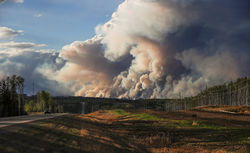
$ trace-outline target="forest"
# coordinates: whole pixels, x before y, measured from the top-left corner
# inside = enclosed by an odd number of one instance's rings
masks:
[[[243,77],[245,78],[240,78],[233,82],[226,83],[222,85],[213,86],[206,89],[202,91],[197,95],[193,97],[189,97],[178,99],[172,99],[170,103],[166,103],[165,106],[165,110],[169,111],[173,111],[183,109],[190,109],[199,106],[209,105],[218,106],[224,105],[229,106],[245,105],[248,106],[250,105],[250,78],[248,77]]]
[[[64,104],[70,102],[70,103],[85,102],[87,103],[86,108],[86,112],[90,112],[102,109],[128,108],[133,109],[152,109],[165,111],[169,112],[179,110],[186,110],[194,108],[198,106],[210,105],[217,106],[223,105],[228,106],[232,106],[243,105],[250,106],[250,80],[249,76],[244,78],[240,78],[233,82],[226,83],[222,85],[218,85],[210,87],[208,87],[195,96],[190,97],[186,97],[175,99],[137,99],[133,100],[129,99],[102,98],[80,97],[55,97],[55,100],[59,102]]]
[[[60,109],[61,106],[57,105],[57,104],[52,98],[52,97],[49,92],[43,91],[39,92],[35,95],[30,97],[25,95],[24,92],[24,80],[21,76],[13,75],[12,76],[8,76],[4,78],[0,81],[0,117],[16,116],[28,114],[26,113],[31,112],[42,112],[46,110],[50,112],[61,112]]]
[[[23,108],[24,104],[24,80],[21,76],[13,75],[11,77],[7,76],[9,77],[3,78],[0,82],[0,115],[1,117],[12,116],[22,115],[25,114],[24,107]]]

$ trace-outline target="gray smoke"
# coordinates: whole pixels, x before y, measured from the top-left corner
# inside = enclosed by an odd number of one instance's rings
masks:
[[[43,61],[36,66],[35,71],[39,75],[50,84],[50,82],[55,82],[61,86],[63,91],[83,96],[104,97],[135,98],[169,98],[195,95],[207,86],[221,84],[249,74],[249,69],[250,61],[249,57],[250,41],[250,1],[248,0],[176,0],[125,0],[113,14],[111,19],[103,25],[96,26],[96,36],[86,41],[76,41],[69,45],[63,47],[54,60],[48,61]]]
[[[249,28],[250,26],[248,9],[250,4],[247,0],[240,1],[228,0],[217,1],[213,0],[208,1],[202,0],[127,0],[121,4],[116,12],[112,16],[111,20],[103,25],[96,26],[96,37],[84,42],[76,42],[63,48],[60,56],[67,61],[67,66],[57,71],[57,75],[55,80],[63,82],[67,81],[74,80],[73,90],[77,95],[90,96],[105,96],[135,98],[160,98],[184,96],[194,95],[207,86],[224,83],[225,82],[247,74],[249,70],[246,68],[249,64]],[[118,68],[114,68],[117,62],[128,61],[128,67]],[[72,75],[67,74],[70,70]]]

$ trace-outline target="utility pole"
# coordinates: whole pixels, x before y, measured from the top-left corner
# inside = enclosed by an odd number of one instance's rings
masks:
[[[33,96],[34,94],[34,79],[32,84],[33,90]]]
[[[34,79],[32,84],[33,88],[33,100],[35,103],[35,86]]]

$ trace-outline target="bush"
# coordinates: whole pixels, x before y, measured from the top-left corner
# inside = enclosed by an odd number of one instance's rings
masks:
[[[32,100],[30,101],[29,102],[25,104],[24,108],[26,112],[36,112],[37,111],[37,107],[36,103]]]

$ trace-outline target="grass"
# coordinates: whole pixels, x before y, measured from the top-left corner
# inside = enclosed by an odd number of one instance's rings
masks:
[[[113,109],[115,110],[110,110],[109,113],[113,113],[119,115],[122,119],[133,120],[153,121],[158,121],[158,124],[154,124],[154,126],[161,126],[171,128],[197,128],[212,129],[216,129],[221,130],[231,128],[231,127],[220,126],[209,124],[208,122],[204,121],[185,120],[174,120],[166,118],[161,118],[157,116],[146,113],[129,113],[122,109]]]
[[[111,110],[108,112],[113,113],[120,116],[129,115],[129,113],[122,109],[113,109],[115,110]]]
[[[218,130],[233,129],[232,127],[219,126],[211,124],[209,124],[209,123],[205,121],[201,121],[187,120],[168,120],[170,121],[166,123],[168,124],[165,124],[166,127],[183,128],[194,128],[207,129]]]
[[[147,153],[151,152],[155,153],[166,152],[214,152],[218,151],[225,152],[248,152],[250,145],[250,129],[244,128],[217,126],[201,120],[179,120],[168,118],[159,117],[146,112],[142,113],[133,113],[120,109],[114,109],[116,110],[102,111],[88,115],[68,115],[57,118],[45,120],[33,123],[11,131],[1,133],[0,138],[0,147],[1,153],[24,153],[28,152],[45,153],[51,152],[56,153],[65,153],[69,152],[82,153],[107,153]],[[112,117],[112,120],[109,119],[104,117]]]
[[[145,113],[134,113],[134,114],[124,111],[126,110],[120,109],[113,109],[115,110],[111,110],[108,112],[116,114],[123,117],[124,118],[126,118],[132,120],[137,120],[152,121],[156,121],[165,120],[162,118],[160,118],[156,116]]]

